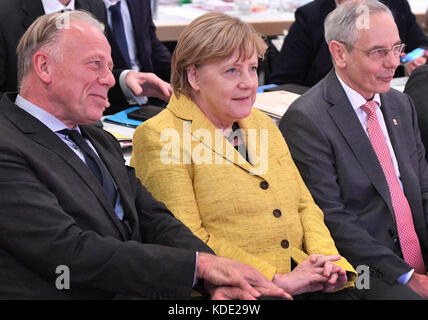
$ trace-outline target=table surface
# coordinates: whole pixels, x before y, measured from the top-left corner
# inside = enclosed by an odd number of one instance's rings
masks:
[[[157,16],[154,22],[156,26],[158,38],[162,41],[176,41],[183,30],[191,21],[208,11],[200,8],[196,8],[190,4],[180,6],[174,5],[164,5],[160,4],[157,10]],[[225,12],[228,14],[239,17],[243,20],[253,25],[257,31],[266,36],[274,36],[283,34],[284,30],[288,30],[291,25],[294,21],[294,12],[288,11],[280,11],[269,9],[268,10],[244,15],[235,10]],[[428,0],[409,0],[409,4],[419,23],[423,24],[426,11],[428,7]]]

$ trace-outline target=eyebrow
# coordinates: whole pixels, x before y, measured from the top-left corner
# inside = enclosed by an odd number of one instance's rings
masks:
[[[388,47],[378,45],[376,46],[371,47],[373,48],[368,49],[369,51],[379,49],[383,49]],[[395,46],[403,43],[401,42],[403,41],[399,40],[392,45]]]
[[[88,61],[92,59],[97,58],[101,60],[106,60],[104,56],[99,54],[94,54],[89,56],[84,59],[86,61]],[[112,60],[111,59],[107,61],[107,66],[113,70],[114,66],[114,64]]]

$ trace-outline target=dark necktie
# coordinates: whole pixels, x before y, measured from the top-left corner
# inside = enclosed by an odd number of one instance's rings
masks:
[[[123,21],[120,7],[121,5],[121,1],[118,1],[116,4],[109,7],[109,11],[111,12],[112,31],[115,39],[118,45],[126,63],[128,68],[132,67],[131,66],[130,59],[128,49]]]
[[[114,208],[115,207],[117,196],[117,192],[112,178],[108,170],[93,150],[87,143],[83,137],[75,130],[64,129],[57,132],[68,136],[72,142],[73,141],[82,152],[86,163],[89,168],[102,185],[108,198],[111,202]],[[123,219],[120,216],[119,219]]]

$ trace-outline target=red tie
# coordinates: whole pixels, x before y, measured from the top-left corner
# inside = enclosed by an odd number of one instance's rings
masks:
[[[376,101],[369,101],[360,108],[367,114],[367,128],[370,140],[385,175],[387,182],[391,198],[402,252],[405,261],[414,268],[417,273],[425,274],[425,268],[421,252],[420,244],[415,230],[411,210],[409,204],[399,183],[387,145],[376,114]]]

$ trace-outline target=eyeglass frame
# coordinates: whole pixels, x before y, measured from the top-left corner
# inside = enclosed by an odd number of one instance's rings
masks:
[[[398,58],[402,54],[406,46],[406,44],[402,43],[392,46],[393,47],[389,49],[387,48],[383,48],[373,49],[369,51],[356,47],[343,41],[337,41],[345,45],[361,51],[367,54],[370,59],[374,61],[379,61],[386,58],[388,54],[392,51],[394,54],[394,48],[401,47],[401,49],[397,56]],[[373,58],[373,52],[378,51],[380,50],[386,50],[386,54],[385,52],[382,57],[377,58]]]

